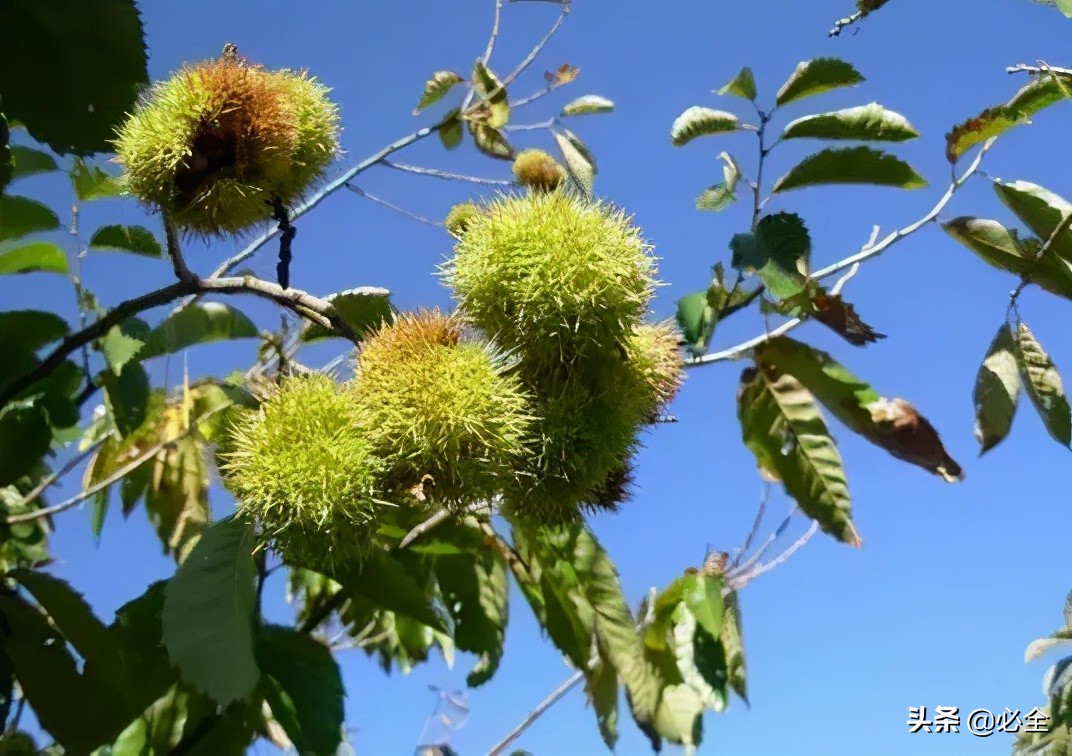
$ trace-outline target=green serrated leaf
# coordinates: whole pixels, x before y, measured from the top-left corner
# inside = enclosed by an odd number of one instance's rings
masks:
[[[434,605],[433,598],[428,589],[409,572],[405,563],[395,556],[382,549],[375,549],[355,574],[348,576],[339,576],[339,581],[348,589],[364,597],[379,607],[412,619],[430,628],[443,632],[447,630],[446,623]]]
[[[47,242],[32,242],[0,252],[0,275],[7,274],[38,272],[51,272],[66,275],[70,272],[66,254],[57,245]]]
[[[785,126],[781,139],[808,138],[839,140],[869,140],[899,142],[920,136],[905,117],[876,103],[798,118]]]
[[[1062,13],[1067,18],[1072,18],[1072,0],[1055,0],[1055,5]]]
[[[33,233],[53,230],[59,227],[59,218],[52,210],[42,203],[18,195],[0,195],[0,241],[18,238]]]
[[[676,319],[685,340],[694,349],[702,351],[708,344],[714,330],[716,311],[709,305],[706,291],[689,293],[677,301]]]
[[[663,689],[654,723],[656,732],[671,742],[688,746],[698,746],[702,739],[702,716],[704,705],[698,693],[688,684],[675,684]]]
[[[1010,431],[1021,391],[1021,381],[1015,353],[1015,345],[1008,324],[1003,323],[989,347],[978,372],[973,393],[976,420],[974,434],[980,445],[980,455],[990,450],[1004,439]]]
[[[190,346],[213,341],[256,337],[260,334],[254,323],[240,311],[226,304],[215,302],[197,302],[175,311],[151,331],[138,358],[143,360],[162,355],[175,353]]]
[[[228,517],[209,526],[167,586],[162,616],[162,640],[172,661],[178,668],[183,679],[224,705],[247,696],[256,687],[260,673],[255,656],[256,569],[252,554],[256,539],[249,524],[235,517]]]
[[[502,655],[508,611],[508,587],[505,563],[493,552],[486,550],[476,554],[463,553],[438,557],[435,564],[435,573],[442,597],[455,625],[454,641],[458,649],[476,654],[479,659],[467,679],[469,687],[477,687],[492,678]]]
[[[735,189],[741,174],[740,169],[735,159],[726,152],[721,152],[718,157],[723,163],[723,181],[708,188],[697,198],[695,205],[697,210],[706,211],[719,211],[724,209],[736,200]]]
[[[804,513],[818,522],[821,529],[844,543],[858,547],[861,541],[851,519],[851,501],[840,454],[811,393],[792,375],[781,373],[769,364],[758,368],[747,368],[742,375],[738,403],[738,412],[745,444],[753,453],[760,468],[767,474],[781,481]]]
[[[47,144],[58,154],[82,154],[111,151],[114,128],[133,109],[140,90],[148,81],[141,17],[133,0],[54,0],[44,7],[32,0],[12,0],[0,6],[0,28],[4,28],[7,40],[0,50],[0,89],[4,94],[4,113],[23,122],[34,139]]]
[[[90,248],[95,249],[124,251],[149,257],[159,258],[163,257],[163,249],[149,230],[141,226],[109,225],[96,230],[89,243]]]
[[[10,146],[11,174],[11,181],[37,174],[59,170],[53,157],[47,153],[33,148],[18,145]]]
[[[412,113],[416,115],[426,108],[437,102],[443,97],[456,85],[464,81],[464,77],[455,72],[447,70],[437,71],[426,81],[422,95],[417,106]]]
[[[108,406],[119,433],[124,437],[141,427],[147,416],[151,390],[148,375],[139,362],[130,363],[118,374],[111,370],[102,371],[97,379],[104,390]]]
[[[111,328],[100,341],[100,348],[113,372],[118,375],[122,374],[123,368],[129,361],[135,357],[149,337],[151,329],[145,322],[138,318],[131,318]]]
[[[510,114],[509,104],[506,90],[502,83],[486,65],[483,61],[478,59],[474,65],[473,80],[474,87],[487,105],[486,118],[481,122],[492,129],[499,129],[508,123]]]
[[[474,143],[480,151],[489,156],[497,159],[512,160],[515,154],[513,147],[508,142],[502,132],[483,123],[468,121],[468,127],[474,138]]]
[[[299,753],[333,754],[341,741],[344,712],[344,691],[339,669],[328,648],[307,634],[293,629],[270,624],[259,628],[257,655],[261,669],[278,684],[276,700],[270,702],[273,712],[283,725],[288,736]],[[290,716],[283,718],[277,708],[287,708]]]
[[[590,94],[579,97],[564,106],[561,112],[561,116],[573,116],[589,114],[597,114],[613,112],[614,108],[614,103],[610,100],[599,95]]]
[[[6,351],[16,349],[33,352],[66,335],[70,329],[67,322],[54,313],[38,310],[0,311],[0,350]]]
[[[684,111],[673,123],[671,129],[671,135],[672,145],[681,146],[700,136],[713,134],[733,132],[739,129],[739,122],[736,116],[731,113],[698,106],[693,106]]]
[[[809,156],[792,168],[772,186],[772,194],[808,186],[827,184],[863,184],[889,186],[906,189],[918,189],[927,186],[927,182],[907,163],[896,157],[868,147],[831,148]]]
[[[375,287],[358,287],[324,297],[326,301],[332,304],[338,314],[353,330],[360,339],[394,320],[394,311],[389,299],[391,293],[386,289]],[[335,331],[330,330],[319,324],[310,322],[302,329],[301,340],[306,343],[339,335]]]
[[[1024,181],[1005,182],[995,178],[993,187],[1000,200],[1040,239],[1047,242],[1047,250],[1042,260],[1052,254],[1072,263],[1072,204],[1057,194],[1039,185]]]
[[[119,197],[122,193],[122,188],[117,180],[97,166],[90,166],[80,158],[76,158],[74,165],[69,175],[78,201],[90,201],[104,198]]]
[[[771,294],[780,299],[801,293],[807,280],[810,255],[810,236],[802,219],[796,214],[781,212],[761,218],[752,232],[734,235],[729,243],[732,251],[732,265],[740,271],[755,271],[761,278]]]
[[[733,591],[723,597],[724,608],[721,631],[719,638],[724,650],[726,660],[729,683],[734,692],[747,704],[747,675],[740,606],[737,592]]]
[[[854,375],[824,352],[784,336],[768,340],[754,351],[757,361],[777,366],[777,370],[791,374],[824,404],[826,408],[850,429],[899,458],[921,467],[951,482],[962,478],[962,468],[949,456],[933,426],[908,403],[900,399],[886,399],[878,395],[871,386]]]
[[[748,67],[743,67],[732,80],[719,89],[714,94],[723,95],[731,94],[754,102],[757,95],[756,84],[752,70]]]
[[[799,63],[793,73],[776,94],[776,105],[781,106],[836,88],[854,86],[864,81],[864,77],[848,62],[835,58],[818,58]]]
[[[1015,356],[1026,393],[1033,403],[1050,435],[1066,448],[1072,446],[1072,409],[1065,394],[1061,377],[1052,359],[1025,323],[1019,322],[1015,337]]]
[[[616,670],[608,662],[600,660],[591,670],[586,681],[586,692],[595,714],[602,738],[609,749],[614,749],[618,736],[618,702],[619,688]]]

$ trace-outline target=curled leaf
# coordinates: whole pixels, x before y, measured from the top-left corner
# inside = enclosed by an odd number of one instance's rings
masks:
[[[686,144],[699,136],[736,131],[739,127],[738,119],[734,114],[704,107],[694,106],[684,111],[673,123],[671,129],[671,137],[673,145],[680,146]]]
[[[416,115],[426,108],[440,100],[454,86],[464,81],[464,77],[454,71],[442,70],[432,74],[425,84],[423,92],[417,106],[412,113]]]

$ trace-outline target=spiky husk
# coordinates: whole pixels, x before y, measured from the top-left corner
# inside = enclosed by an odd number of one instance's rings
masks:
[[[671,320],[653,324],[641,324],[635,328],[627,347],[628,362],[638,378],[638,390],[648,392],[650,401],[650,412],[654,412],[672,400],[684,382],[685,374],[677,327]]]
[[[483,213],[483,210],[473,202],[465,202],[454,206],[447,215],[444,222],[445,227],[448,232],[457,239],[461,239],[472,221],[477,217]]]
[[[537,191],[550,192],[560,187],[565,181],[567,176],[564,168],[550,155],[543,150],[535,149],[525,149],[515,157],[512,166],[513,173],[519,184]]]
[[[339,116],[337,108],[327,97],[328,89],[302,71],[269,71],[240,59],[226,57],[185,67],[169,79],[155,85],[117,132],[115,160],[125,168],[124,185],[136,198],[169,214],[180,227],[201,234],[238,233],[273,214],[270,203],[277,199],[285,205],[298,198],[334,158],[338,149]]]
[[[494,496],[513,476],[531,420],[526,397],[517,378],[507,373],[512,364],[489,344],[466,332],[460,320],[433,310],[402,315],[363,343],[356,359],[353,393],[376,449],[388,462],[388,488],[397,496],[456,508]]]
[[[253,516],[262,526],[264,535],[287,563],[328,572],[357,564],[371,547],[377,506],[375,496],[382,473],[382,462],[374,456],[353,399],[328,376],[315,374],[290,378],[257,411],[247,411],[233,424],[221,468],[226,486],[235,494],[238,512]]]
[[[621,349],[634,326],[640,322],[654,292],[656,264],[638,230],[623,213],[609,206],[560,192],[505,196],[489,204],[486,213],[473,219],[443,272],[467,318],[503,346],[520,353],[524,361],[546,364],[598,357]]]

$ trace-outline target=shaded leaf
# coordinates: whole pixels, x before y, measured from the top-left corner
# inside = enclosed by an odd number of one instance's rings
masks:
[[[148,374],[139,362],[127,364],[125,369],[118,373],[112,370],[102,371],[99,376],[99,382],[103,389],[111,415],[120,434],[126,436],[141,426],[146,419],[151,391]]]
[[[444,124],[439,130],[440,141],[446,149],[452,150],[459,146],[463,137],[462,124],[459,114],[461,109],[455,108],[448,113],[444,120]]]
[[[781,298],[789,297],[802,292],[807,278],[810,253],[810,237],[802,219],[797,214],[781,212],[760,219],[751,233],[735,234],[730,241],[733,267],[739,270],[756,272],[774,297]]]
[[[4,114],[0,111],[0,194],[6,189],[7,184],[11,181],[13,173],[13,168],[11,150],[9,143],[10,133],[8,122]]]
[[[268,624],[259,630],[257,656],[261,669],[277,683],[275,700],[268,699],[274,714],[284,726],[288,736],[299,753],[332,754],[342,739],[344,691],[339,669],[328,648],[305,633],[289,628]],[[279,712],[280,707],[288,709],[292,715],[285,718]]]
[[[0,349],[4,352],[15,349],[25,350],[33,352],[65,336],[69,330],[67,322],[54,313],[38,310],[16,310],[0,312]]]
[[[753,453],[761,470],[781,481],[804,513],[818,522],[822,529],[844,543],[858,547],[861,541],[851,519],[851,502],[841,457],[811,393],[792,375],[780,372],[773,364],[766,363],[743,371],[738,401],[738,412],[745,444]]]
[[[716,312],[708,303],[707,292],[693,292],[679,299],[677,304],[676,319],[685,340],[689,346],[699,350],[705,349],[713,333],[716,321]]]
[[[163,256],[163,250],[151,232],[142,226],[108,225],[99,229],[93,234],[88,247],[95,249],[126,251],[145,256],[159,258]]]
[[[973,402],[975,410],[975,424],[974,435],[980,446],[980,455],[999,444],[1009,434],[1021,391],[1021,383],[1012,334],[1007,323],[1003,323],[989,347],[978,372],[973,393]]]
[[[47,242],[33,242],[0,252],[0,274],[7,274],[37,272],[51,272],[65,275],[69,273],[69,267],[66,254],[57,245]]]
[[[554,130],[553,134],[560,151],[563,156],[566,167],[570,177],[584,195],[588,196],[592,194],[595,171],[595,167],[588,159],[585,153],[577,149],[572,140]]]
[[[731,94],[749,100],[754,101],[757,95],[756,83],[751,68],[747,67],[743,67],[732,80],[719,89],[715,91],[716,94],[721,95]]]
[[[100,167],[87,164],[82,158],[77,158],[69,175],[78,201],[88,201],[121,196],[123,192],[120,184],[117,179],[104,171]]]
[[[863,184],[889,186],[906,189],[918,189],[927,186],[927,182],[908,164],[896,157],[868,147],[832,148],[810,155],[777,180],[772,188],[772,194],[808,186],[827,184]]]
[[[1052,254],[1067,261],[1072,261],[1072,204],[1058,195],[1038,185],[1024,181],[1006,182],[996,179],[993,183],[994,189],[1000,200],[1022,220],[1034,234],[1047,243],[1047,250],[1042,259]]]
[[[32,175],[58,170],[58,166],[52,156],[42,151],[32,148],[18,145],[10,146],[11,172],[11,180],[22,178]]]
[[[0,409],[0,486],[6,486],[31,472],[50,448],[52,436],[46,413],[40,405],[28,405],[22,403],[8,405]]]
[[[422,95],[413,113],[414,115],[438,101],[454,86],[464,81],[464,77],[455,72],[447,70],[437,71],[426,81]]]
[[[151,331],[138,357],[142,360],[166,354],[172,354],[192,345],[220,340],[258,337],[259,332],[254,323],[237,309],[219,302],[196,302],[173,312]]]
[[[561,112],[561,116],[575,116],[579,115],[608,113],[614,111],[614,103],[610,100],[604,97],[598,95],[590,94],[575,99],[563,107]]]
[[[602,738],[609,749],[614,749],[618,736],[618,697],[619,691],[617,673],[613,666],[604,661],[598,661],[588,674],[586,681],[586,693],[596,715],[597,722]]]
[[[254,690],[260,675],[254,654],[256,611],[256,570],[252,554],[255,543],[254,534],[248,523],[230,516],[208,527],[187,558],[179,567],[166,589],[162,616],[163,642],[184,680],[204,691],[214,699],[224,704],[244,697]]]
[[[723,161],[723,181],[708,188],[697,199],[695,205],[697,210],[708,211],[719,211],[724,209],[736,200],[735,189],[740,176],[740,169],[734,158],[726,152],[721,152],[718,157]]]
[[[111,151],[114,126],[133,110],[140,88],[148,82],[142,24],[134,0],[54,0],[45,6],[30,0],[12,0],[0,6],[0,28],[5,29],[6,42],[0,49],[0,90],[3,94],[5,114],[23,122],[31,135],[60,154],[82,154]]]
[[[684,111],[673,123],[671,129],[671,141],[676,146],[681,146],[700,136],[735,131],[739,129],[739,122],[736,116],[731,113],[698,106],[693,106]]]
[[[781,371],[791,374],[822,402],[825,407],[850,429],[890,452],[893,456],[921,467],[938,475],[949,483],[963,478],[962,469],[949,455],[932,425],[907,402],[901,399],[887,399],[878,395],[871,386],[854,375],[824,352],[784,336],[771,339],[755,349],[756,361],[773,364]]]
[[[486,117],[481,121],[492,129],[499,129],[508,123],[510,112],[509,104],[506,90],[502,83],[486,65],[483,61],[478,59],[474,65],[473,80],[474,87],[487,105]]]
[[[478,149],[485,154],[491,157],[507,160],[512,160],[514,156],[514,150],[504,136],[502,132],[483,123],[468,121],[468,127]]]
[[[776,104],[780,106],[836,88],[853,86],[865,80],[850,63],[836,58],[816,58],[799,64],[789,78],[779,90],[776,96]]]
[[[433,598],[428,588],[420,583],[407,569],[406,565],[400,558],[381,549],[374,549],[367,559],[353,575],[339,576],[339,580],[346,588],[363,596],[378,606],[417,621],[423,625],[445,633],[447,628],[443,618],[433,604]]]
[[[1059,443],[1066,447],[1072,446],[1072,409],[1065,394],[1061,377],[1051,358],[1025,323],[1020,322],[1014,339],[1015,345],[1014,353],[1026,393],[1033,403],[1050,435]]]
[[[18,195],[0,195],[0,241],[17,238],[33,233],[54,230],[60,226],[58,217],[52,210],[42,203]]]
[[[748,705],[745,655],[744,652],[741,613],[737,592],[733,591],[723,597],[724,610],[719,638],[724,650],[726,660],[729,683],[734,692]]]
[[[108,364],[117,375],[121,375],[124,366],[136,356],[148,338],[151,329],[145,322],[138,318],[130,318],[113,327],[100,339],[100,348],[105,357]]]
[[[870,140],[899,142],[915,138],[920,135],[901,114],[888,110],[876,102],[866,105],[825,113],[801,117],[787,124],[781,135],[781,139],[810,138],[840,140]]]
[[[854,305],[844,300],[840,294],[830,294],[812,278],[804,281],[804,288],[800,293],[777,304],[774,309],[778,312],[791,317],[812,318],[828,327],[854,346],[864,346],[885,338],[885,334],[879,333],[862,319],[857,312]]]
[[[389,300],[390,292],[386,289],[375,287],[358,287],[324,297],[335,309],[337,313],[351,328],[360,339],[384,325],[392,323],[394,319],[394,312]],[[302,330],[301,339],[304,343],[339,335],[334,330],[330,330],[317,323],[309,322]]]

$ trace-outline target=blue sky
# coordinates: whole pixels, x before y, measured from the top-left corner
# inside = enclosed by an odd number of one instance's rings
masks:
[[[834,424],[847,468],[863,548],[857,551],[819,537],[790,561],[747,587],[741,596],[752,705],[705,717],[705,754],[900,754],[1006,753],[1009,736],[907,734],[909,706],[1028,709],[1042,703],[1041,677],[1051,659],[1024,665],[1024,646],[1057,628],[1071,576],[1067,545],[1072,516],[1071,457],[1048,437],[1030,405],[1023,401],[1010,438],[980,461],[972,435],[972,387],[978,364],[1003,317],[1014,278],[990,269],[932,225],[865,265],[844,291],[868,322],[890,337],[865,349],[852,348],[815,325],[795,334],[832,353],[884,395],[905,397],[932,421],[968,476],[956,486],[897,461]],[[719,215],[694,211],[693,198],[722,175],[717,153],[728,149],[752,173],[756,146],[749,134],[704,137],[681,149],[670,146],[669,125],[690,104],[747,112],[745,101],[710,94],[748,64],[767,103],[798,61],[821,56],[843,56],[867,78],[865,84],[791,105],[776,121],[876,100],[908,117],[922,138],[896,148],[931,184],[915,192],[863,187],[814,189],[785,193],[767,207],[801,213],[811,230],[816,269],[857,250],[877,223],[885,234],[922,216],[945,190],[949,175],[943,136],[953,124],[1007,98],[1024,80],[1003,71],[1018,62],[1066,64],[1072,25],[1054,9],[1018,0],[896,0],[854,32],[828,40],[826,29],[853,8],[851,0],[644,3],[578,0],[565,27],[510,92],[519,97],[542,86],[542,73],[568,61],[582,70],[579,82],[514,114],[517,124],[542,121],[575,96],[595,92],[616,101],[616,113],[575,119],[570,125],[599,158],[596,192],[633,212],[662,261],[657,315],[671,315],[677,297],[705,286],[712,263],[729,260],[728,240],[750,223],[748,202]],[[444,3],[226,2],[143,3],[153,79],[165,76],[184,61],[217,55],[226,40],[267,67],[307,67],[332,88],[343,112],[345,152],[337,171],[437,117],[410,115],[426,77],[437,68],[467,71],[486,45],[493,0]],[[693,371],[671,410],[681,422],[651,430],[639,458],[636,497],[618,515],[594,517],[593,528],[617,562],[630,603],[702,561],[708,546],[729,551],[743,542],[762,490],[752,457],[741,444],[734,399],[741,364],[721,364]],[[451,250],[447,234],[342,191],[299,222],[292,284],[320,295],[359,285],[385,286],[402,309],[451,303],[432,270]],[[113,513],[98,547],[89,532],[88,509],[63,514],[53,544],[56,574],[71,580],[104,617],[172,570],[141,511],[125,522]],[[340,654],[347,690],[347,724],[360,754],[409,754],[435,700],[427,687],[461,688],[470,660],[461,657],[452,671],[438,658],[408,674],[387,677],[359,651]],[[494,680],[469,694],[473,714],[453,742],[461,754],[482,754],[570,672],[515,594],[504,662]],[[983,165],[986,177],[1029,180],[1072,197],[1072,154],[1067,147],[1070,108],[1059,106],[1000,140]],[[546,715],[516,744],[538,755],[604,753],[592,713],[577,689]],[[472,188],[377,168],[359,178],[360,187],[423,216],[440,218]],[[101,253],[86,262],[86,279],[108,304],[166,283],[167,263]],[[555,19],[557,7],[545,2],[507,3],[492,69],[510,70]],[[1022,297],[1022,314],[1072,382],[1071,305],[1031,289]],[[505,178],[509,167],[466,148],[447,154],[433,137],[396,156],[401,162]],[[254,343],[199,347],[184,358],[192,377],[249,365]],[[945,212],[1013,220],[981,176],[960,192]],[[71,296],[62,283],[37,276],[31,288],[0,288],[6,307]],[[133,202],[103,202],[83,209],[84,229],[108,222],[146,222]],[[241,246],[241,240],[188,245],[188,263],[206,272]],[[724,325],[714,350],[763,332],[762,320],[750,313]],[[811,145],[788,145],[773,153],[768,177],[778,177]],[[646,740],[624,720],[618,753],[646,753]],[[279,322],[271,307],[241,299],[236,303],[269,328]],[[184,371],[183,358],[154,368],[154,379],[175,385]],[[273,620],[288,617],[279,579],[266,590]],[[68,203],[46,180],[28,179],[22,192]],[[553,146],[548,132],[514,134],[517,146]],[[790,504],[776,489],[765,536]],[[258,274],[271,278],[275,262],[269,248],[253,262]],[[307,355],[311,365],[329,360],[340,347],[325,344]],[[212,505],[223,514],[232,504],[217,486]]]

